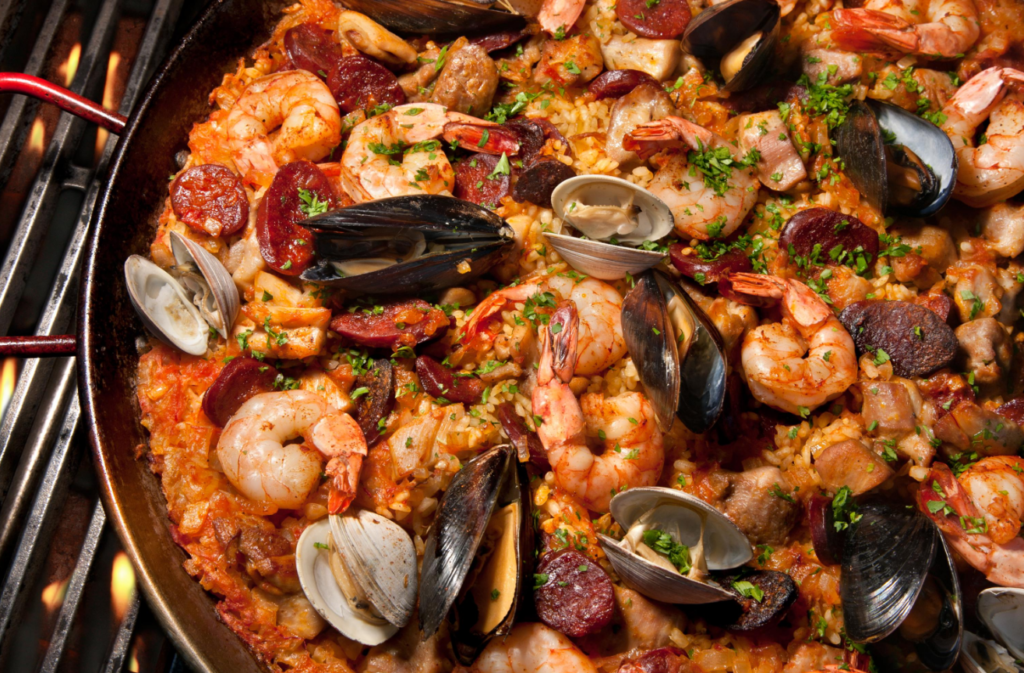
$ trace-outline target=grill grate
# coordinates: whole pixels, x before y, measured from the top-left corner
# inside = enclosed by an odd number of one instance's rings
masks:
[[[184,670],[166,639],[134,589],[133,576],[100,502],[77,397],[75,364],[72,358],[24,359],[0,426],[0,565],[5,579],[0,597],[0,670],[83,671]],[[101,136],[86,122],[67,114],[58,114],[21,95],[0,101],[0,180],[1,185],[0,243],[8,246],[0,273],[0,334],[52,335],[73,332],[80,270],[87,230],[117,138]],[[118,112],[127,115],[174,38],[202,3],[183,0],[54,0],[32,3],[21,0],[0,0],[0,68],[53,79],[55,60],[74,73],[68,88],[92,100],[102,100],[123,89]],[[111,81],[124,54],[110,54],[116,38],[132,43],[128,81]],[[76,29],[81,35],[80,45],[63,44]],[[35,175],[20,188],[16,183],[26,170]],[[36,161],[26,169],[27,160],[36,142]]]

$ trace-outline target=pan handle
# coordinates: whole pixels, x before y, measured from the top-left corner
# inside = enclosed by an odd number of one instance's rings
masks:
[[[0,357],[31,357],[29,358],[67,356],[76,354],[76,335],[55,335],[46,336],[0,337]]]
[[[25,94],[56,105],[61,109],[100,126],[110,132],[120,135],[128,121],[124,116],[107,110],[98,104],[50,82],[40,78],[20,73],[0,73],[0,93],[7,92]]]

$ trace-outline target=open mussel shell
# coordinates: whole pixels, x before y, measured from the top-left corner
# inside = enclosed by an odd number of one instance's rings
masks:
[[[419,594],[419,621],[425,637],[433,635],[451,611],[453,648],[460,661],[471,662],[492,637],[507,634],[511,628],[529,575],[528,563],[532,561],[532,529],[527,478],[512,446],[502,445],[489,450],[467,463],[456,475],[442,497],[425,546]]]
[[[691,548],[691,554],[701,553],[707,570],[728,570],[744,564],[753,556],[748,539],[726,516],[704,501],[678,490],[659,487],[640,487],[619,493],[611,500],[610,511],[616,522],[631,536],[639,525],[645,530],[657,529],[669,534],[677,542]],[[692,578],[667,569],[633,552],[627,538],[620,542],[599,533],[599,539],[613,568],[625,583],[641,593],[660,601],[679,604],[702,604],[735,599],[735,594],[705,578]]]
[[[963,630],[962,600],[954,562],[940,533],[933,523],[916,509],[877,501],[870,501],[859,506],[860,520],[847,531],[844,547],[840,590],[846,631],[851,640],[862,643],[875,643],[874,650],[880,659],[896,661],[896,654],[907,650],[907,643],[912,643],[918,659],[929,670],[942,671],[953,665],[960,652]]]
[[[138,255],[132,255],[126,260],[124,269],[129,297],[137,313],[147,329],[164,342],[189,354],[200,356],[206,353],[209,334],[209,327],[181,284],[169,274],[151,261]]]
[[[372,646],[384,642],[410,621],[417,593],[417,559],[413,542],[406,531],[400,525],[373,512],[362,510],[344,515],[332,515],[307,527],[296,545],[296,566],[300,583],[307,598],[320,615],[345,636],[362,644]]]
[[[707,68],[717,68],[725,80],[722,91],[742,91],[764,81],[772,63],[780,25],[780,6],[773,0],[727,0],[702,10],[689,24],[682,39],[683,50],[697,57]]]
[[[432,195],[418,195],[387,198],[346,207],[306,220],[301,224],[311,230],[318,263],[301,274],[303,279],[359,293],[387,294],[416,293],[446,288],[468,282],[490,269],[513,244],[514,231],[498,216],[481,206],[451,197]]]
[[[957,162],[955,151],[949,138],[939,127],[897,106],[873,100],[852,102],[845,120],[835,131],[836,150],[844,163],[844,172],[870,205],[879,211],[917,217],[931,215],[943,207],[950,197],[956,182]]]
[[[674,228],[674,218],[668,206],[659,198],[647,190],[620,178],[597,175],[580,175],[564,181],[553,190],[551,200],[554,213],[589,239],[599,241],[615,240],[619,243],[636,247],[647,241],[657,241],[672,232]]]
[[[998,642],[1006,648],[1013,657],[1020,661],[1024,661],[1024,589],[1004,587],[984,589],[978,596],[977,605],[978,615]]]
[[[722,338],[710,319],[679,285],[658,270],[638,278],[635,286],[624,298],[622,306],[623,335],[645,391],[653,405],[661,428],[667,432],[677,416],[691,432],[701,433],[712,427],[722,413],[726,394],[727,359]]]
[[[192,297],[204,320],[225,339],[240,310],[240,299],[238,290],[230,274],[220,261],[199,244],[175,232],[170,232],[170,245],[176,264],[170,271]]]
[[[342,0],[342,4],[348,8],[366,15],[378,23],[395,32],[410,34],[463,34],[468,31],[481,32],[516,29],[525,25],[524,17],[502,9],[498,2],[476,2],[472,0],[453,1],[449,0],[360,0]]]

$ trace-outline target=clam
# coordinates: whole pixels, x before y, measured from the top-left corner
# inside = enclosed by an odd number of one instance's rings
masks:
[[[860,504],[858,511],[861,517],[847,532],[844,544],[840,590],[847,636],[855,642],[872,643],[878,658],[884,661],[897,661],[897,655],[908,651],[911,643],[919,661],[930,670],[941,671],[951,667],[960,653],[963,630],[962,600],[954,562],[942,536],[931,521],[915,508],[875,501]]]
[[[468,665],[492,637],[505,635],[510,631],[527,582],[533,557],[529,491],[524,466],[518,462],[515,449],[509,445],[502,445],[489,450],[467,463],[456,475],[440,501],[436,517],[426,541],[419,594],[419,620],[425,638],[435,633],[447,616],[450,621],[453,648],[459,660]]]
[[[432,195],[419,195],[388,198],[350,206],[314,217],[301,223],[312,231],[314,248],[319,262],[302,273],[302,279],[361,293],[387,294],[406,293],[411,294],[450,287],[468,282],[491,268],[512,245],[514,232],[499,216],[478,205],[451,197]]]
[[[201,245],[174,232],[170,232],[170,245],[176,264],[168,270],[175,277],[192,299],[206,323],[215,329],[222,337],[226,337],[240,309],[239,293],[231,275],[217,258],[206,250]]]
[[[727,0],[702,10],[689,24],[682,39],[683,50],[699,59],[709,68],[717,68],[725,81],[722,91],[742,91],[764,81],[772,63],[779,31],[780,7],[774,0]]]
[[[296,546],[296,563],[299,580],[306,597],[321,616],[345,636],[365,645],[376,645],[390,638],[411,620],[417,593],[417,558],[414,545],[408,534],[400,525],[373,512],[361,510],[340,515],[332,515],[307,527]]]
[[[1005,647],[1014,658],[1024,662],[1024,588],[995,587],[981,591],[978,597],[977,604],[978,615],[998,642]]]
[[[937,212],[951,196],[956,181],[957,158],[949,137],[937,126],[897,106],[877,101],[858,102],[852,104],[843,123],[835,131],[836,150],[844,163],[844,171],[869,204],[881,212],[889,211],[908,216],[923,217]]]
[[[137,313],[144,324],[153,334],[170,345],[192,355],[202,355],[206,352],[210,328],[180,283],[168,273],[149,260],[138,255],[132,255],[125,261],[125,273],[129,297]]]
[[[619,493],[611,500],[610,511],[616,522],[627,532],[621,542],[602,534],[598,536],[610,562],[622,581],[639,592],[663,602],[682,604],[701,604],[733,600],[736,594],[715,582],[709,571],[736,569],[750,560],[752,553],[749,539],[723,514],[702,500],[678,490],[659,487],[641,487]],[[687,547],[687,552],[680,557],[667,556],[649,545],[650,531],[659,531],[668,535],[674,543]]]
[[[959,662],[965,673],[1019,673],[1022,669],[1016,665],[1014,658],[1004,647],[986,639],[981,638],[966,630],[963,635],[963,647],[960,654]]]
[[[521,27],[525,22],[524,17],[506,10],[512,7],[508,1],[492,0],[488,1],[464,0],[417,0],[413,2],[406,0],[343,0],[342,5],[366,15],[378,23],[396,32],[411,34],[463,34],[467,32],[483,32]]]
[[[638,278],[635,286],[624,298],[622,306],[623,335],[645,391],[654,408],[661,428],[668,432],[677,416],[691,432],[701,433],[713,426],[722,412],[726,394],[727,359],[722,338],[710,319],[679,285],[658,270]]]
[[[586,237],[578,238],[562,234],[544,234],[549,242],[572,267],[583,273],[604,280],[615,280],[640,273],[664,260],[665,253],[635,248],[646,242],[658,241],[674,229],[674,219],[667,205],[649,191],[622,179],[607,176],[581,175],[561,182],[552,194],[552,206],[556,215]]]

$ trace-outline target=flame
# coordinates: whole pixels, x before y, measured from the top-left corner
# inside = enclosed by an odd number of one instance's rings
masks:
[[[120,53],[116,51],[112,51],[109,57],[102,101],[102,106],[108,110],[112,110],[117,106],[118,102],[115,98],[115,88],[117,84],[117,71],[121,62],[121,57]],[[101,155],[109,134],[105,129],[99,128],[97,132],[95,148],[95,155],[98,159]]]
[[[116,555],[113,562],[111,580],[111,594],[112,608],[117,621],[122,620],[126,613],[134,593],[136,584],[134,571],[128,557],[123,551],[119,551]]]
[[[14,392],[17,379],[18,365],[18,359],[12,357],[4,360],[0,374],[0,418],[2,418],[12,396]]]
[[[138,641],[132,647],[129,662],[128,660],[127,670],[131,673],[140,673],[140,667],[138,659]]]
[[[62,604],[65,597],[68,581],[66,580],[55,580],[46,586],[43,590],[41,595],[41,599],[45,609],[48,614],[59,609]]]
[[[81,42],[74,44],[71,50],[66,61],[58,68],[58,74],[63,75],[64,79],[64,86],[70,86],[78,67],[81,54]]]
[[[41,116],[37,116],[33,122],[30,132],[28,147],[28,151],[34,155],[41,156],[44,149],[46,132],[45,123]]]

